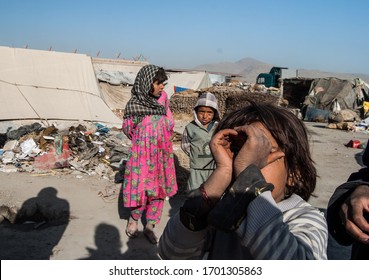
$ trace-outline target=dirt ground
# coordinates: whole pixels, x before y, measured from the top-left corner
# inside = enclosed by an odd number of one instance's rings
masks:
[[[88,259],[112,260],[117,259],[134,259],[138,260],[159,259],[157,252],[157,245],[150,244],[144,237],[142,233],[135,239],[128,239],[124,231],[126,223],[127,212],[122,206],[120,194],[120,185],[108,180],[85,174],[76,175],[53,172],[45,175],[28,173],[6,173],[0,172],[0,206],[16,207],[30,212],[37,205],[40,213],[38,222],[32,223],[26,220],[18,224],[12,224],[5,220],[0,223],[0,256],[1,260],[12,259],[42,259],[65,260]],[[350,132],[325,128],[325,124],[319,123],[306,123],[311,135],[311,145],[313,156],[319,175],[316,189],[309,202],[313,205],[322,209],[326,209],[329,198],[336,187],[347,180],[348,176],[362,167],[361,157],[363,149],[346,148],[345,144],[354,139],[366,144],[369,136],[362,132]],[[178,195],[171,199],[166,201],[161,223],[156,229],[157,235],[161,234],[167,221],[179,208],[184,200],[180,190]],[[178,143],[174,145],[178,163],[178,179],[181,184],[185,183],[188,165]],[[342,248],[331,242],[329,254],[331,259],[344,259],[349,258],[347,248]],[[45,223],[48,215],[59,218],[54,221]],[[184,123],[178,123],[175,131],[182,132]]]

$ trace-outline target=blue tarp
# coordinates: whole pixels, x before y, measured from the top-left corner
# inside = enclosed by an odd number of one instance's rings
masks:
[[[175,93],[180,92],[186,90],[188,90],[188,88],[178,87],[179,86],[174,86],[174,92],[177,92]]]

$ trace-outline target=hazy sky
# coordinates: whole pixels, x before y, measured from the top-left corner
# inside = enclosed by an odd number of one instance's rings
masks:
[[[0,0],[0,45],[21,48],[27,46],[32,49],[47,50],[51,47],[55,51],[83,53],[95,57],[100,50],[99,57],[114,58],[120,53],[121,59],[131,59],[141,54],[152,63],[166,67],[191,68],[199,65],[223,62],[235,62],[246,57],[250,57],[269,64],[300,69],[311,69],[336,72],[369,74],[369,0],[311,0],[307,1],[285,0],[225,0],[221,1],[213,0],[185,0],[181,1],[169,0],[107,0],[101,1],[89,0]]]

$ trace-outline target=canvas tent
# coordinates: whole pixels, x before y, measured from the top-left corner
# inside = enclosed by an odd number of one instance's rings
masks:
[[[176,72],[167,71],[169,77],[166,85],[164,90],[168,94],[169,98],[175,93],[174,88],[177,87],[196,90],[213,86],[209,76],[207,72],[201,71]]]
[[[363,105],[363,101],[368,101],[369,99],[368,84],[357,78],[350,80],[339,79],[334,77],[332,78],[322,78],[314,79],[311,84],[309,92],[304,104],[322,110],[331,111],[335,101],[337,101],[339,105],[340,109],[347,109],[354,110],[359,107]]]
[[[131,89],[138,72],[143,66],[149,64],[145,62],[127,61],[96,59],[92,60],[96,75],[99,81],[99,85],[105,100],[109,107],[113,110],[120,110],[124,109],[126,104],[131,96]],[[196,90],[204,88],[211,87],[212,83],[208,73],[204,71],[181,71],[165,70],[168,75],[168,80],[164,90],[167,93],[169,98],[174,94],[176,88],[180,88]]]
[[[82,54],[56,52],[4,47],[0,47],[0,97],[1,103],[0,120],[39,119],[49,120],[53,119],[62,120],[93,121],[116,124],[122,122],[109,108],[102,98],[90,57]]]
[[[92,61],[94,70],[99,83],[103,98],[111,110],[120,110],[124,109],[125,105],[131,97],[131,89],[138,72],[143,66],[148,64],[149,62],[114,59],[93,58]]]

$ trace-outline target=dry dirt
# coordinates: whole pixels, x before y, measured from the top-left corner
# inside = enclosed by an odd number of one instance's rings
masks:
[[[0,259],[52,259],[56,260],[95,259],[158,259],[157,252],[157,246],[149,243],[141,233],[136,239],[128,239],[124,231],[126,223],[127,211],[122,207],[120,195],[120,185],[96,176],[64,174],[56,171],[45,175],[28,173],[0,173],[0,206],[23,208],[31,211],[36,202],[40,210],[38,223],[32,223],[12,224],[5,220],[0,223]],[[310,203],[317,207],[325,209],[329,198],[336,187],[347,179],[351,172],[357,171],[362,165],[361,159],[362,149],[347,148],[345,144],[354,139],[360,140],[363,144],[367,142],[368,135],[362,132],[350,132],[325,128],[325,124],[315,123],[306,123],[311,135],[311,146],[313,155],[318,171],[319,177],[314,195],[310,198]],[[156,229],[158,236],[162,233],[164,226],[171,215],[177,211],[183,201],[181,190],[176,197],[166,201],[161,223]],[[183,185],[186,179],[188,161],[177,142],[174,146],[178,166],[177,170],[179,183]],[[330,252],[332,258],[347,258],[347,252],[343,250],[335,250]],[[61,218],[53,222],[41,223],[49,215]],[[178,122],[175,130],[182,133],[185,122]]]

